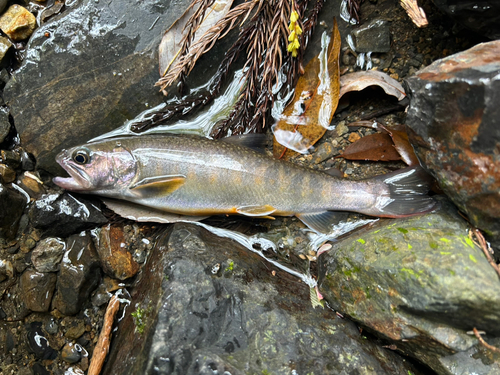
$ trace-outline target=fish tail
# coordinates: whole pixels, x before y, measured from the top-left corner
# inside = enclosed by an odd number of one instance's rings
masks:
[[[427,194],[429,190],[429,179],[421,167],[413,167],[400,170],[374,178],[378,181],[382,183],[387,193],[379,198],[376,205],[379,212],[376,216],[397,218],[398,217],[406,217],[431,212],[439,208],[439,203]]]

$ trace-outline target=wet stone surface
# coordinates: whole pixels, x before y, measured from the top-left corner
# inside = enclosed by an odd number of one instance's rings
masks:
[[[43,230],[46,235],[57,235],[63,237],[88,229],[107,222],[100,209],[90,201],[67,193],[61,194],[49,194],[36,201],[30,208],[29,215],[32,225],[36,228]]]
[[[25,270],[21,277],[20,283],[22,295],[27,308],[32,311],[39,312],[47,312],[49,309],[56,284],[57,277],[55,273],[48,273],[38,272],[34,270]]]
[[[132,291],[132,300],[114,338],[109,360],[102,374],[173,373],[185,374],[204,373],[209,370],[234,374],[257,373],[289,374],[294,370],[298,373],[347,373],[373,371],[378,374],[399,374],[413,371],[411,366],[389,351],[380,348],[362,337],[351,322],[338,318],[332,310],[318,308],[313,310],[308,300],[309,288],[298,280],[276,269],[264,264],[260,257],[230,240],[219,238],[194,225],[176,224],[169,231],[162,235],[149,259],[139,284]]]
[[[90,293],[96,288],[99,283],[101,275],[101,271],[99,259],[90,235],[86,233],[70,236],[67,241],[67,249],[64,255],[57,281],[57,291],[52,305],[64,315],[72,315],[78,313],[81,309],[83,304],[89,302]]]
[[[479,0],[465,1],[443,0],[432,0],[437,7],[443,12],[452,17],[459,22],[463,24],[473,31],[483,35],[491,39],[496,39],[500,38],[500,4],[494,0]]]
[[[436,213],[396,221],[385,220],[344,240],[334,244],[331,250],[319,257],[320,289],[333,308],[347,315],[377,335],[390,341],[401,352],[414,357],[425,363],[439,374],[451,374],[445,365],[446,357],[458,352],[465,352],[478,343],[477,339],[465,333],[475,327],[480,327],[492,335],[499,335],[500,315],[497,308],[500,304],[500,286],[497,276],[480,249],[467,236],[467,224],[450,203],[441,200],[441,209]],[[470,374],[474,371],[476,360],[470,360],[466,366]],[[497,363],[490,370],[499,369]]]
[[[26,198],[18,191],[10,187],[0,184],[0,211],[3,215],[0,215],[0,235],[8,239],[14,237],[16,234],[19,222],[26,205]]]
[[[31,261],[33,265],[38,272],[54,272],[58,271],[60,261],[61,261],[65,251],[65,242],[58,238],[46,238],[39,243],[34,249],[31,256]]]
[[[187,2],[161,4],[152,0],[130,3],[85,0],[72,3],[62,17],[54,18],[35,31],[28,44],[30,54],[5,89],[5,97],[8,102],[24,147],[37,158],[38,167],[55,173],[60,171],[54,160],[57,153],[66,148],[84,143],[88,140],[111,130],[149,107],[158,105],[164,97],[153,86],[158,77],[157,47],[164,31],[187,6]]]
[[[497,120],[500,116],[500,79],[498,75],[500,68],[500,40],[478,45],[468,50],[438,61],[420,71],[414,76],[407,79],[411,101],[407,116],[407,125],[410,130],[409,135],[423,164],[437,180],[442,189],[469,218],[473,225],[485,231],[490,240],[498,247],[500,243],[500,159],[498,153],[500,145],[500,131]]]

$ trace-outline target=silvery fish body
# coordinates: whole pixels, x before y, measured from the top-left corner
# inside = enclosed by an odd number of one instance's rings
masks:
[[[409,169],[372,179],[360,181],[349,181],[337,178],[324,173],[271,158],[246,147],[220,141],[213,141],[203,138],[174,135],[145,135],[133,137],[125,137],[91,143],[62,151],[57,157],[57,162],[70,174],[69,178],[55,177],[54,182],[65,189],[120,199],[171,213],[194,216],[206,216],[218,214],[236,214],[262,217],[295,215],[312,228],[322,231],[329,222],[332,211],[354,211],[374,216],[399,217],[428,212],[435,208],[435,201],[426,195],[428,189],[418,176],[417,169]]]

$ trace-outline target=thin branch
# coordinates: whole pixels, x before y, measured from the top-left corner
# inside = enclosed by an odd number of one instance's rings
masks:
[[[113,325],[114,319],[119,308],[120,304],[118,297],[117,298],[116,293],[110,300],[107,308],[105,314],[103,327],[100,333],[97,345],[94,349],[91,361],[88,372],[88,375],[99,375],[101,371],[106,357],[109,351],[111,330]]]
[[[471,232],[470,230],[469,233],[470,237],[472,232],[476,238],[478,242],[478,245],[482,250],[491,266],[494,268],[497,273],[497,274],[500,278],[500,269],[499,267],[491,255],[489,249],[489,247],[483,235],[480,230],[476,228],[472,228]]]
[[[487,343],[481,336],[479,331],[474,327],[473,330],[474,335],[475,335],[481,344],[487,348],[495,352],[500,353],[500,349]]]
[[[188,53],[179,57],[166,75],[159,80],[156,84],[163,89],[171,85],[184,73],[189,74],[200,57],[211,49],[217,40],[224,37],[231,30],[237,25],[239,20],[246,18],[258,3],[266,0],[255,0],[240,4],[228,12],[227,16],[220,20],[195,42],[189,49]]]

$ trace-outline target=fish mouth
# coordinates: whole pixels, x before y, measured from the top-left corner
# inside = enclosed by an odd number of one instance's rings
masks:
[[[63,150],[62,152],[58,154],[56,158],[56,162],[71,176],[69,177],[54,177],[52,181],[57,185],[62,188],[67,190],[76,191],[87,191],[91,190],[92,184],[90,180],[88,175],[80,168],[72,162],[67,150]]]

